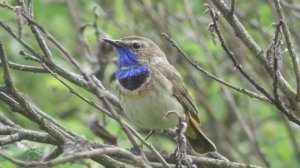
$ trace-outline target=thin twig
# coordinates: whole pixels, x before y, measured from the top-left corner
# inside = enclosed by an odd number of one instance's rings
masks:
[[[263,51],[254,40],[247,31],[238,18],[234,15],[230,15],[230,9],[223,0],[211,0],[212,2],[218,9],[223,15],[229,24],[230,24],[234,31],[236,35],[259,61],[263,66],[271,77],[273,77],[275,72],[273,71],[273,67],[269,66],[268,62],[265,58],[265,54]],[[278,83],[281,90],[284,94],[289,100],[294,100],[296,95],[296,93],[290,88],[289,83],[285,80],[281,74],[279,74],[278,77]]]
[[[297,97],[296,97],[299,102],[300,100],[300,73],[299,64],[296,52],[292,41],[290,33],[289,28],[285,20],[285,18],[280,4],[280,0],[274,0],[276,8],[277,11],[282,23],[282,28],[283,32],[286,42],[289,53],[292,63],[294,71],[296,77],[297,87]]]
[[[56,75],[58,74],[54,72],[48,67],[46,66],[48,65],[43,64],[43,65],[48,72],[59,81],[66,87],[69,89],[70,93],[71,93],[77,96],[85,102],[89,104],[95,108],[101,111],[110,117],[112,117],[113,119],[113,117],[109,111],[108,111],[104,108],[94,103],[94,101],[90,100],[83,96],[75,90],[69,85],[64,81],[62,80],[60,76]]]
[[[57,74],[51,71],[48,67],[44,65],[47,70],[58,80],[69,89],[69,91],[77,96],[92,106],[99,110],[103,112],[110,117],[114,118],[115,119],[113,115],[107,110],[106,109],[99,106],[92,101],[84,97],[80,94],[77,92],[65,82],[61,79],[60,78]],[[141,141],[152,151],[156,154],[159,159],[160,157],[161,162],[167,167],[169,167],[167,163],[155,148],[151,145],[145,141],[144,140],[130,125],[123,121],[123,122],[126,126],[131,132],[134,136],[135,136]]]
[[[26,59],[24,60],[31,60],[38,63],[39,63],[43,62],[38,58],[27,53],[23,51],[21,51],[18,53]]]
[[[115,154],[123,156],[123,158],[125,158],[129,159],[134,162],[134,164],[138,166],[147,167],[143,162],[142,162],[140,157],[135,156],[128,151],[121,148],[115,147],[109,147],[105,148],[93,149],[92,150],[74,153],[75,154],[68,155],[62,158],[48,161],[40,162],[28,162],[11,158],[11,157],[6,154],[2,153],[0,153],[0,157],[1,156],[6,159],[17,165],[27,167],[47,167],[65,163],[70,162],[77,161],[75,160],[90,158],[94,156],[111,155]]]
[[[64,69],[58,65],[53,63],[54,62],[48,62],[47,60],[43,60],[43,61],[48,63],[46,64],[53,69],[52,70],[59,74],[61,76],[73,83],[81,87],[85,88],[90,92],[94,94],[98,93],[99,91],[100,90],[96,91],[94,89],[89,86],[88,87],[88,82],[85,81],[82,77],[78,75],[68,71],[65,69]],[[0,20],[0,25],[13,37],[21,44],[32,54],[36,57],[40,59],[42,59],[43,58],[42,54],[39,53],[32,47],[22,39],[18,39],[16,33],[12,30],[13,29]],[[119,103],[111,93],[105,92],[105,90],[104,90],[100,92],[102,93],[101,94],[110,100],[115,106],[120,107]]]
[[[0,40],[0,58],[3,66],[4,74],[3,78],[6,86],[9,90],[12,95],[19,104],[23,106],[23,115],[39,124],[41,128],[42,128],[47,132],[57,139],[58,141],[63,142],[63,143],[67,141],[66,136],[67,135],[63,133],[58,131],[57,128],[52,126],[50,122],[45,121],[43,117],[38,113],[35,112],[29,102],[20,94],[16,88],[10,75],[10,71],[8,61],[3,48],[2,42]]]
[[[215,31],[221,43],[221,45],[224,50],[234,64],[234,65],[245,78],[259,91],[263,94],[269,99],[270,99],[280,112],[284,113],[289,120],[300,126],[300,119],[296,116],[288,109],[287,109],[281,101],[276,102],[274,98],[257,82],[245,71],[239,63],[234,54],[230,51],[226,45],[224,40],[221,34],[216,21],[217,21],[218,17],[211,7],[207,6],[210,12],[211,17],[213,22],[213,26],[215,27]]]
[[[271,103],[265,96],[260,95],[256,93],[243,88],[240,88],[229,83],[213,75],[207,71],[205,70],[196,63],[189,58],[182,50],[176,42],[172,39],[165,33],[162,33],[163,37],[165,37],[168,41],[184,58],[198,70],[205,75],[210,78],[230,88],[247,95],[248,96],[252,98],[257,98],[255,99],[263,100],[263,101]]]
[[[280,27],[281,27],[283,22],[281,21],[277,24],[276,25],[275,35],[274,42],[274,52],[273,61],[274,59],[273,64],[274,64],[273,67],[275,74],[274,73],[273,84],[273,88],[274,98],[276,102],[279,102],[278,87],[278,75],[279,71],[278,66],[279,53],[278,49],[280,44],[279,43]]]
[[[8,126],[1,126],[0,129],[0,135],[9,135],[5,137],[0,139],[0,146],[1,146],[13,143],[18,141],[27,140],[32,141],[49,144],[57,145],[58,143],[53,137],[46,133],[43,133],[35,131],[25,129],[21,128],[15,128]]]
[[[134,130],[130,125],[126,123],[128,128],[129,128],[129,129],[133,134],[134,135],[142,142],[142,144],[146,146],[149,150],[153,152],[156,157],[164,166],[166,168],[170,167],[170,166],[162,156],[154,147],[153,145],[144,140],[144,138],[139,135],[139,133]]]
[[[43,161],[48,161],[52,160],[56,158],[63,153],[63,151],[62,147],[58,146],[58,147],[53,150],[55,151],[53,151],[43,158]]]
[[[31,66],[19,64],[11,62],[8,62],[10,68],[16,70],[28,72],[39,73],[47,73],[47,70],[45,68],[41,67]],[[2,66],[2,64],[0,61],[0,66]]]
[[[16,128],[21,128],[21,127],[13,122],[5,116],[4,115],[0,113],[0,124],[1,122],[4,126],[5,125]]]
[[[40,59],[46,63],[49,67],[54,68],[55,68],[55,71],[69,80],[71,79],[73,82],[78,83],[78,77],[70,78],[70,75],[66,74],[67,71],[64,70],[57,66],[53,63],[51,53],[44,40],[38,30],[33,26],[31,27],[34,34],[41,48],[45,55],[47,55],[46,60],[31,47],[27,44],[21,39],[18,39],[14,32],[13,32],[9,26],[0,21],[0,25],[4,28],[23,45],[32,53],[36,56],[37,55],[38,55]],[[104,101],[108,106],[109,107],[109,111],[113,116],[114,114],[114,119],[120,123],[121,127],[125,132],[129,138],[129,139],[133,145],[136,149],[140,149],[139,145],[135,142],[135,140],[130,133],[130,132],[116,112],[115,112],[110,104],[106,99],[106,98],[102,96],[106,95],[101,92],[103,91],[99,89],[90,78],[81,68],[80,66],[74,58],[66,52],[65,53],[66,55],[70,61],[81,73],[86,81],[83,85],[88,87],[89,91],[96,95],[99,99]],[[31,22],[35,23],[32,19]],[[38,26],[36,26],[40,28],[42,27]],[[141,149],[141,153],[143,153]]]
[[[4,51],[3,45],[1,40],[0,42],[0,57],[3,68],[4,73],[3,77],[5,85],[10,89],[14,89],[14,87],[11,76],[10,75],[10,71],[8,61]]]
[[[46,32],[45,29],[44,30],[42,26],[36,26],[38,25],[35,21],[31,20],[31,18],[24,13],[23,16],[30,20],[31,24],[31,29],[35,37],[39,44],[39,45],[47,59],[43,59],[43,57],[40,57],[44,62],[51,65],[52,66],[48,66],[52,68],[56,67],[56,71],[61,70],[63,69],[57,69],[58,67],[53,63],[52,59],[52,55],[46,43],[40,33],[37,27],[44,32]],[[80,72],[83,76],[86,81],[86,83],[91,92],[95,94],[98,98],[104,100],[105,104],[109,104],[109,103],[106,99],[102,94],[101,92],[86,73],[82,70],[80,66],[74,58],[57,42],[52,38],[50,39],[53,39],[56,45],[65,55],[69,60]],[[110,111],[114,116],[115,114],[115,119],[118,121],[125,132],[128,136],[133,145],[139,148],[137,144],[135,142],[134,138],[132,138],[128,130],[125,129],[127,129],[118,118],[119,118],[112,108],[113,107],[110,107]],[[8,31],[15,37],[16,37],[12,30],[9,27],[2,23],[2,26]],[[36,53],[35,52],[32,48],[27,45],[26,45],[30,50],[32,53]],[[10,8],[9,4],[5,6],[9,8],[10,10]],[[22,42],[22,39],[18,41]],[[22,44],[27,44],[23,42]],[[37,55],[39,54],[35,54],[33,55]]]
[[[65,56],[67,57],[71,64],[73,64],[80,72],[86,81],[90,89],[95,92],[95,95],[101,100],[102,100],[107,107],[109,111],[114,117],[115,120],[119,123],[121,127],[124,131],[135,148],[139,149],[141,154],[143,155],[142,151],[130,133],[130,132],[119,115],[115,112],[113,108],[110,104],[105,97],[104,98],[101,92],[102,92],[82,69],[77,61],[65,50],[63,50],[63,47],[57,43],[56,42],[57,46],[60,50],[64,52]],[[53,63],[52,59],[52,55],[47,45],[36,26],[36,22],[32,21],[31,29],[35,37],[39,44],[39,45],[47,59],[45,62],[52,64]],[[38,26],[38,28],[40,27],[42,26]],[[26,14],[27,13],[23,14],[26,15]],[[145,156],[144,159],[146,159]]]

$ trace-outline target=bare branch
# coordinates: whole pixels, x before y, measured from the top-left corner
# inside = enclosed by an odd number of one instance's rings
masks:
[[[225,4],[224,0],[212,0],[213,3],[219,10],[223,15],[228,22],[232,27],[236,35],[245,45],[260,62],[266,70],[271,77],[273,77],[275,72],[273,71],[273,67],[269,66],[265,57],[265,54],[249,34],[245,28],[241,23],[238,18],[234,15],[230,15],[230,8]],[[288,99],[293,101],[295,98],[296,94],[291,88],[287,82],[280,73],[278,76],[278,83],[281,90]]]
[[[93,84],[93,87],[87,85],[92,82],[89,82],[89,83],[85,81],[83,77],[68,71],[65,69],[64,69],[58,65],[53,63],[46,60],[44,60],[48,67],[51,67],[52,71],[55,72],[66,79],[75,84],[81,87],[83,87],[87,89],[89,91],[94,94],[98,94],[99,95],[104,96],[114,105],[118,107],[120,107],[118,100],[110,93],[109,93],[103,89],[100,92]],[[40,59],[44,58],[43,57],[42,54],[39,53],[35,51],[35,49],[28,44],[22,39],[18,39],[17,36],[11,28],[6,24],[0,20],[0,25],[13,37],[20,43],[31,53],[36,57]],[[96,88],[96,92],[95,90]]]
[[[62,147],[58,146],[59,147],[55,148],[55,150],[48,154],[43,160],[44,161],[48,161],[52,160],[56,158],[63,153],[63,151]]]
[[[167,34],[163,33],[162,32],[163,37],[165,37],[168,41],[186,60],[198,70],[205,75],[210,78],[230,88],[247,95],[248,96],[252,98],[254,98],[265,101],[270,103],[270,101],[265,97],[256,93],[243,88],[240,88],[229,83],[213,75],[207,71],[205,70],[196,63],[191,60],[182,50],[174,40],[170,38]]]
[[[34,61],[38,63],[41,63],[41,60],[38,58],[27,53],[23,51],[21,51],[18,53],[26,59],[26,60],[30,60]]]
[[[89,127],[95,135],[103,139],[104,141],[104,143],[116,145],[117,143],[117,137],[113,135],[108,131],[101,125],[100,125],[98,121],[98,117],[96,113],[93,113],[89,122]]]
[[[260,168],[260,166],[259,166],[244,164],[233,162],[221,160],[217,160],[204,157],[199,157],[188,155],[187,154],[187,158],[191,160],[192,160],[193,165],[200,167],[211,168],[209,167],[218,168]],[[165,159],[171,161],[169,162],[174,162],[174,156],[169,154],[167,154],[163,156]],[[150,153],[146,153],[148,157],[151,162],[157,161],[154,155]],[[159,166],[157,167],[161,167],[163,166]]]
[[[0,135],[10,135],[0,139],[0,146],[1,146],[24,140],[26,140],[43,143],[49,144],[58,145],[58,143],[53,137],[46,133],[43,133],[35,131],[28,130],[20,128],[15,128],[8,126],[1,126],[0,129]]]
[[[4,82],[6,86],[9,90],[14,98],[22,106],[23,111],[18,111],[21,112],[26,117],[36,122],[45,130],[50,134],[52,135],[60,141],[63,142],[67,140],[64,134],[59,133],[56,128],[46,121],[44,119],[40,114],[33,110],[33,109],[30,104],[18,91],[14,85],[14,84],[10,75],[10,73],[8,61],[3,48],[2,42],[0,40],[0,58],[3,65],[4,75]]]
[[[208,6],[207,7],[209,8],[211,17],[212,17],[214,27],[217,35],[221,43],[221,45],[224,50],[234,64],[234,65],[239,71],[252,85],[269,99],[270,99],[277,108],[281,112],[287,116],[289,120],[295,123],[300,126],[300,119],[296,116],[288,109],[287,109],[281,101],[276,102],[274,98],[257,82],[245,71],[239,63],[234,54],[230,51],[226,45],[224,40],[221,34],[216,21],[217,21],[218,17],[216,17],[216,13],[213,10],[213,9]]]
[[[148,167],[142,160],[140,157],[135,156],[129,152],[121,148],[113,147],[106,147],[108,148],[103,148],[95,149],[87,151],[79,152],[72,154],[66,156],[60,159],[56,159],[48,161],[42,162],[26,162],[21,160],[17,160],[12,158],[4,153],[0,153],[0,157],[1,156],[6,159],[17,165],[21,166],[30,167],[47,167],[65,163],[69,162],[73,162],[77,160],[89,158],[96,156],[108,155],[112,155],[112,154],[120,156],[129,159],[134,162],[135,165],[144,167]]]
[[[2,123],[4,125],[11,126],[9,127],[22,128],[20,126],[16,124],[6,117],[1,113],[0,114],[0,123]]]
[[[276,8],[282,23],[282,27],[284,36],[287,44],[287,46],[292,63],[294,69],[295,77],[296,75],[297,89],[297,100],[300,101],[300,73],[299,64],[296,52],[293,45],[289,29],[284,16],[280,3],[280,0],[274,0]]]
[[[273,61],[274,59],[273,64],[274,64],[273,66],[275,74],[273,80],[273,88],[274,98],[276,102],[279,102],[278,87],[278,75],[279,71],[278,67],[279,51],[278,49],[280,44],[279,39],[280,31],[280,27],[281,27],[283,23],[281,20],[276,26],[274,42],[274,56]]]
[[[11,62],[8,62],[10,68],[16,70],[28,72],[39,73],[47,73],[47,70],[46,69],[42,67],[39,67],[24,65]],[[2,64],[0,61],[0,66],[2,66]]]

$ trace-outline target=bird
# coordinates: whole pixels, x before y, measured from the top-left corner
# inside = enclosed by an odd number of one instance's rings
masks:
[[[118,51],[118,69],[116,72],[116,81],[120,104],[126,116],[132,124],[139,128],[154,130],[159,130],[176,128],[179,118],[177,117],[182,117],[187,126],[184,134],[189,145],[196,153],[203,154],[216,151],[216,148],[213,142],[204,134],[200,128],[200,120],[198,116],[198,112],[197,107],[193,98],[187,89],[179,72],[169,63],[165,54],[156,43],[147,38],[139,36],[129,36],[118,40],[114,40],[109,38],[103,38],[103,40],[113,46]],[[174,111],[177,115],[168,113]]]

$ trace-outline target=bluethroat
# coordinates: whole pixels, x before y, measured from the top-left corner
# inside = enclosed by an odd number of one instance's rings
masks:
[[[104,41],[109,43],[115,47],[119,55],[118,69],[116,73],[117,83],[117,87],[119,94],[120,104],[129,120],[138,127],[154,130],[161,129],[175,128],[178,123],[178,116],[184,117],[184,119],[187,124],[185,135],[190,145],[196,152],[201,154],[216,151],[216,147],[204,134],[200,128],[200,122],[196,105],[192,97],[186,88],[180,75],[176,69],[169,63],[163,51],[151,40],[143,37],[133,36],[129,36],[119,40],[103,39]],[[178,115],[171,115],[165,116],[171,111],[175,111]]]

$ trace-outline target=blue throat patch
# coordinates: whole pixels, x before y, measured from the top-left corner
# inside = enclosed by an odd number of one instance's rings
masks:
[[[143,65],[139,65],[138,62],[138,56],[127,49],[125,48],[117,48],[117,49],[119,56],[119,68],[116,75],[117,75],[117,79],[121,85],[127,89],[132,90],[134,90],[141,86],[146,80],[149,75],[149,71],[147,67]]]
[[[128,49],[119,47],[118,49],[117,47],[117,49],[119,56],[119,67],[124,67],[122,66],[129,67],[137,65],[138,61],[138,56],[135,54],[129,51]]]

